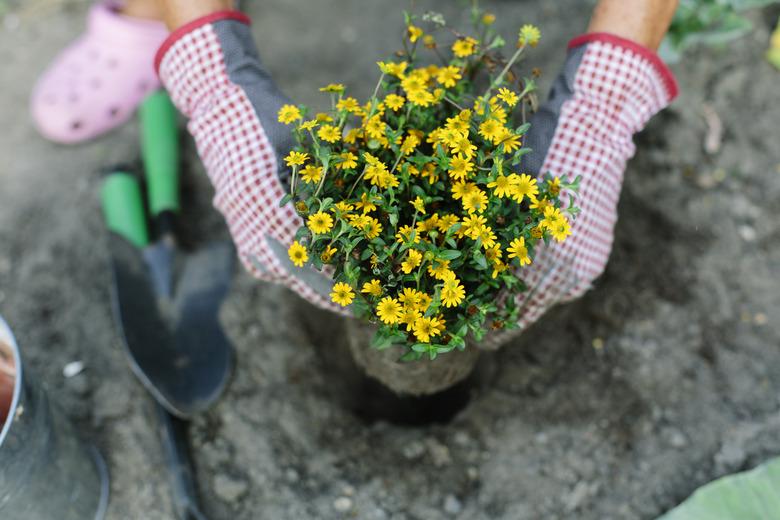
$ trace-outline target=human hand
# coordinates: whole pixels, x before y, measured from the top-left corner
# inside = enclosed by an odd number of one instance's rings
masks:
[[[190,22],[213,13],[221,11],[231,10],[235,8],[235,2],[232,0],[163,0],[164,10],[164,20],[169,29],[174,30]]]
[[[652,50],[657,50],[670,26],[673,17],[680,0],[600,0],[594,12],[588,28],[588,33],[610,33],[631,40]]]

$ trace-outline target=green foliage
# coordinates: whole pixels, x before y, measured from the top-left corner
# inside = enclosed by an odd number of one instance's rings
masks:
[[[661,56],[668,62],[677,62],[685,50],[697,44],[714,45],[724,45],[748,33],[752,28],[752,24],[740,12],[749,9],[763,7],[770,4],[778,3],[778,0],[681,0],[679,8],[676,13],[669,32],[660,49]]]
[[[657,520],[759,520],[780,520],[780,457],[765,463],[752,470],[724,477],[699,488],[692,496],[676,508]]]

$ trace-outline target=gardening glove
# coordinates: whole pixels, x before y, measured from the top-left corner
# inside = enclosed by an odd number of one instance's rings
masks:
[[[571,40],[564,69],[553,86],[548,100],[533,117],[525,145],[534,151],[526,156],[520,166],[528,173],[539,177],[549,173],[572,181],[581,175],[580,188],[574,203],[582,210],[572,224],[572,234],[563,243],[552,243],[538,247],[533,264],[524,269],[520,275],[530,289],[515,298],[521,312],[517,329],[488,335],[484,344],[486,348],[496,348],[534,322],[551,306],[577,298],[589,289],[605,268],[612,246],[619,198],[627,161],[635,154],[633,135],[643,129],[651,117],[664,108],[677,96],[678,88],[672,73],[653,51],[629,40],[608,33],[590,33]]]
[[[296,268],[290,261],[287,252],[297,230],[303,223],[291,204],[279,207],[280,200],[289,192],[289,172],[282,159],[293,145],[290,129],[277,121],[278,109],[291,102],[276,86],[263,66],[255,46],[247,17],[237,11],[224,11],[198,19],[173,32],[157,53],[156,64],[161,80],[180,111],[190,119],[188,126],[215,190],[214,205],[225,217],[243,264],[252,275],[262,280],[284,284],[314,304],[343,312],[328,296],[332,286],[331,278],[312,268]]]

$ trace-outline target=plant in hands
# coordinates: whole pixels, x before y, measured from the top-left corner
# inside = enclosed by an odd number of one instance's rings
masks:
[[[535,81],[519,76],[516,69],[524,54],[538,43],[541,34],[535,26],[523,25],[509,59],[501,53],[507,43],[491,28],[495,18],[475,4],[471,12],[475,33],[469,36],[449,27],[441,15],[432,12],[420,17],[405,13],[403,51],[396,53],[397,60],[378,63],[380,75],[372,96],[364,103],[346,94],[344,85],[332,84],[320,89],[331,95],[331,111],[310,116],[306,107],[287,105],[279,111],[279,121],[292,126],[298,145],[285,159],[292,170],[291,191],[280,203],[293,202],[304,223],[288,253],[296,267],[309,265],[333,275],[332,301],[379,326],[373,345],[376,349],[404,343],[409,349],[403,359],[410,360],[465,349],[467,335],[478,341],[490,330],[514,327],[519,312],[513,296],[529,289],[521,280],[523,269],[532,264],[540,244],[566,240],[578,209],[570,202],[580,183],[546,175],[538,179],[520,170],[521,157],[531,150],[522,146],[527,129],[526,108],[534,100]]]

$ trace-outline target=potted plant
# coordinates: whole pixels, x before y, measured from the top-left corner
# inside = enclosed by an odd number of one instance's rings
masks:
[[[514,68],[523,54],[536,45],[541,35],[536,27],[523,25],[508,57],[500,53],[507,43],[491,28],[495,17],[473,3],[474,37],[450,28],[440,14],[428,13],[420,18],[406,12],[403,48],[393,59],[379,63],[379,78],[371,97],[364,103],[348,95],[343,84],[332,84],[320,89],[331,97],[331,111],[311,115],[304,106],[283,105],[278,121],[290,125],[297,145],[285,159],[292,172],[290,190],[280,204],[293,203],[303,222],[289,251],[290,260],[299,267],[310,266],[333,276],[332,302],[354,318],[346,324],[349,349],[358,366],[398,394],[425,395],[438,393],[469,376],[479,356],[478,345],[489,331],[513,328],[519,312],[513,296],[528,290],[517,274],[533,261],[537,244],[565,240],[578,208],[564,202],[564,192],[575,193],[579,184],[550,176],[536,179],[518,169],[522,156],[530,150],[522,145],[528,126],[525,107],[535,92],[534,80],[520,77]]]

